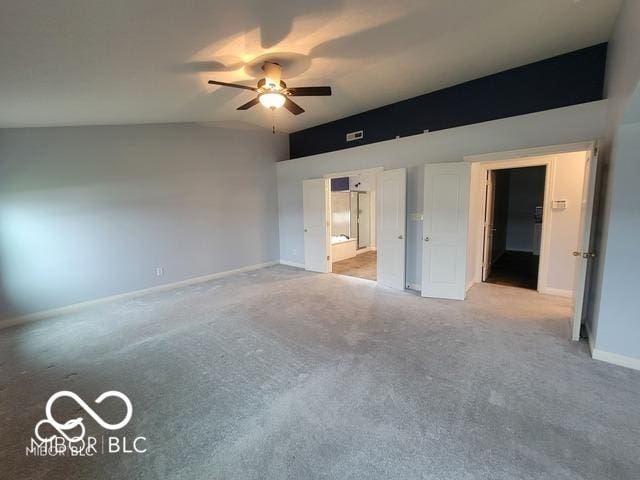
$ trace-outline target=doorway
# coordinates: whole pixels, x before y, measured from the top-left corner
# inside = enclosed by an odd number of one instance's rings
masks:
[[[483,282],[535,290],[537,289],[541,247],[546,170],[547,166],[532,166],[528,167],[487,170],[485,217],[485,232],[483,250],[484,254],[483,265]]]
[[[331,214],[330,226],[331,252],[331,271],[337,274],[360,278],[373,281],[377,281],[377,253],[375,245],[375,231],[372,227],[375,223],[375,206],[374,201],[377,181],[374,173],[356,173],[349,176],[331,178],[331,198],[330,202]]]
[[[354,191],[368,191],[370,200],[369,229],[369,246],[356,253],[365,254],[367,249],[376,253],[376,280],[378,285],[400,290],[405,289],[406,239],[406,197],[407,171],[403,168],[384,170],[380,168],[328,174],[321,178],[303,180],[302,185],[304,246],[305,270],[323,273],[332,272],[334,260],[339,261],[332,251],[331,236],[331,179],[343,177],[361,177],[372,173],[371,190],[366,189],[363,182],[357,186],[358,180],[354,184]],[[357,248],[357,243],[352,241],[350,248]]]

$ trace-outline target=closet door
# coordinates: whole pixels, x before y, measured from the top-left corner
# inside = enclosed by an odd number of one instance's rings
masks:
[[[422,296],[462,300],[465,298],[466,270],[470,177],[470,165],[466,162],[459,163],[427,164],[425,168],[423,241]]]
[[[406,201],[406,169],[397,169],[382,172],[380,176],[379,203],[379,236],[377,240],[378,260],[378,283],[392,288],[405,289],[405,257]]]
[[[311,271],[325,273],[330,271],[330,265],[328,249],[328,192],[327,181],[323,179],[303,180],[303,205],[304,229],[305,269]]]

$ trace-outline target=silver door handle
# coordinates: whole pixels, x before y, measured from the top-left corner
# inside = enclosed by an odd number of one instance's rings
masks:
[[[425,238],[424,236],[424,241],[427,242],[429,242],[430,241],[430,237],[426,236]]]

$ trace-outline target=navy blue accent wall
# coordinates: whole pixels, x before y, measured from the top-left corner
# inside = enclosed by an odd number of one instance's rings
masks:
[[[297,158],[392,139],[421,133],[425,130],[434,131],[599,100],[603,99],[603,91],[607,44],[604,43],[474,80],[345,118],[290,134],[290,158]],[[364,129],[364,139],[346,143],[346,133]]]
[[[348,191],[349,189],[349,177],[341,177],[339,178],[332,178],[331,181],[331,191]]]

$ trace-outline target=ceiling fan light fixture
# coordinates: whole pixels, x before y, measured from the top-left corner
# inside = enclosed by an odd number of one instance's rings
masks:
[[[266,108],[272,109],[276,109],[282,107],[285,102],[285,97],[283,94],[275,92],[268,92],[260,94],[259,99],[260,103]]]

